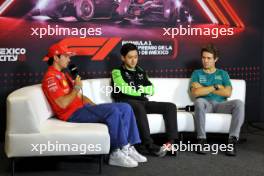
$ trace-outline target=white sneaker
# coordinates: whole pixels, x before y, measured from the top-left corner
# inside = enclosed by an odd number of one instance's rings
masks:
[[[109,165],[111,165],[123,167],[127,167],[131,168],[136,167],[138,166],[138,162],[135,161],[127,155],[122,151],[119,149],[117,149],[117,150],[111,153],[109,159]]]
[[[128,156],[135,160],[135,161],[140,162],[147,162],[147,158],[139,153],[138,152],[135,148],[134,146],[130,146],[128,149]]]

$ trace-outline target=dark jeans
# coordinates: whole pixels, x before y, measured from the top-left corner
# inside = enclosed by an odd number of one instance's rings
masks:
[[[178,139],[177,115],[176,106],[175,104],[166,102],[145,101],[127,99],[122,99],[121,102],[125,102],[131,105],[135,114],[141,140],[144,145],[148,145],[153,143],[153,140],[150,135],[149,122],[148,124],[147,114],[162,114],[165,124],[166,132],[166,136],[169,140],[173,140]]]

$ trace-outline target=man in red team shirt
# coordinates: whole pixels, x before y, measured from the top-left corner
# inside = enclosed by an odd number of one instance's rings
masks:
[[[49,68],[45,74],[42,83],[42,89],[47,98],[56,117],[63,121],[83,123],[105,123],[108,127],[110,136],[111,148],[111,153],[109,159],[109,164],[124,167],[137,167],[139,162],[146,162],[148,159],[137,152],[133,145],[141,142],[132,108],[127,103],[112,103],[96,105],[87,97],[81,94],[80,90],[82,89],[82,81],[79,75],[75,80],[63,73],[63,71],[68,65],[70,61],[70,57],[74,54],[65,47],[59,44],[55,44],[50,47],[47,55]]]

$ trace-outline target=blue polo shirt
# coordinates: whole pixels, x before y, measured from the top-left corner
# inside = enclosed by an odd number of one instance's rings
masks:
[[[203,86],[212,86],[215,84],[217,84],[225,86],[230,86],[232,87],[229,75],[228,74],[226,71],[220,69],[216,69],[216,71],[215,72],[210,74],[203,71],[203,69],[198,69],[200,70],[195,70],[192,74],[191,79],[191,83],[196,82],[197,82]],[[220,96],[212,93],[208,94],[209,95],[198,97],[200,98],[204,98],[208,100],[213,100],[218,102],[222,102],[226,100],[226,97]]]

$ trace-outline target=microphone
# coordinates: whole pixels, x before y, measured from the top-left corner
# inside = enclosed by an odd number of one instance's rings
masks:
[[[78,75],[78,69],[76,65],[74,64],[70,64],[69,63],[68,68],[70,72],[70,76],[71,74],[72,79],[76,79],[76,78]]]

